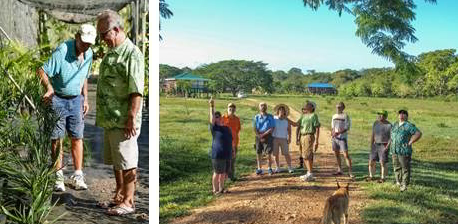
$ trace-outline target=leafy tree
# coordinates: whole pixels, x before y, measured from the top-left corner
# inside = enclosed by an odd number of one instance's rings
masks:
[[[304,6],[308,6],[316,10],[323,4],[327,5],[330,9],[338,12],[340,17],[342,10],[355,16],[355,22],[357,26],[356,36],[360,37],[363,43],[368,47],[372,49],[372,52],[390,60],[397,65],[404,62],[408,61],[409,55],[402,51],[407,42],[415,43],[418,39],[414,36],[415,30],[411,24],[415,18],[415,14],[413,10],[416,6],[413,0],[323,0],[303,0]],[[436,0],[425,0],[425,2],[436,3]]]
[[[215,81],[226,90],[230,91],[234,97],[240,91],[244,91],[251,92],[252,88],[261,87],[265,91],[269,92],[269,93],[273,91],[272,83],[273,83],[271,72],[267,71],[266,67],[267,63],[241,60],[227,60],[215,63],[204,65],[198,69],[199,72],[209,78]]]
[[[165,4],[165,0],[160,0],[159,3],[159,10],[160,18],[168,19],[172,17],[173,16],[173,12],[168,8],[169,6],[166,2]],[[159,30],[161,30],[161,19],[159,25]],[[162,37],[159,33],[159,40],[162,40]]]
[[[456,62],[450,66],[446,71],[446,75],[450,78],[450,80],[447,84],[448,90],[452,93],[458,94],[458,62]]]
[[[171,66],[164,64],[160,64],[159,67],[159,77],[160,81],[163,81],[164,79],[173,77],[179,74],[183,73],[183,71],[179,68],[172,66]]]
[[[451,65],[458,62],[458,59],[455,55],[456,49],[447,49],[445,50],[439,50],[431,52],[423,53],[418,56],[418,65],[423,71],[425,75],[425,91],[430,95],[447,95],[447,91],[448,89],[447,85],[448,81],[452,79],[456,73],[453,72]],[[447,70],[450,68],[452,70]]]
[[[303,75],[302,70],[300,68],[296,68],[295,67],[291,68],[288,72],[288,75]]]

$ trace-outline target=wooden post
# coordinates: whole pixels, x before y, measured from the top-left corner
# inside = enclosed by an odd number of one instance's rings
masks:
[[[141,33],[142,52],[145,57],[146,51],[146,42],[148,41],[146,37],[146,32],[148,32],[148,30],[146,30],[146,16],[148,12],[148,0],[143,0],[142,20]]]

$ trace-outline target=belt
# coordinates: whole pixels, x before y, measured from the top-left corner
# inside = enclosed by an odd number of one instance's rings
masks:
[[[67,96],[55,93],[55,95],[59,97],[59,98],[68,99],[73,99],[79,96],[80,95],[71,96]]]
[[[303,134],[301,133],[302,136],[309,135],[314,135],[316,133],[307,133]]]

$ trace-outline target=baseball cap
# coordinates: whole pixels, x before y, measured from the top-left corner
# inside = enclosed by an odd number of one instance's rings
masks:
[[[86,43],[95,44],[96,37],[97,35],[96,28],[93,26],[89,24],[82,24],[79,29],[78,32],[80,35],[82,42]]]
[[[378,116],[379,115],[383,115],[384,117],[388,117],[388,112],[385,110],[379,110],[381,111],[377,111]]]
[[[407,110],[403,109],[401,109],[401,111],[400,109],[398,113],[401,114],[402,113],[408,116],[408,114]]]

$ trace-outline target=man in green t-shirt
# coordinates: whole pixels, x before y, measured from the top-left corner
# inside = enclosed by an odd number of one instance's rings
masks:
[[[124,31],[122,19],[117,12],[106,10],[101,13],[97,19],[97,31],[101,40],[105,42],[109,48],[102,61],[100,67],[97,91],[97,102],[96,125],[100,127],[104,128],[104,163],[113,166],[116,182],[116,189],[113,201],[117,206],[108,210],[108,214],[113,215],[123,215],[135,212],[134,197],[136,177],[136,173],[138,162],[138,151],[137,138],[139,137],[142,118],[142,98],[144,86],[144,59],[141,52],[127,37]]]
[[[307,170],[306,175],[300,176],[300,179],[306,181],[314,181],[314,176],[312,171],[313,165],[313,155],[316,151],[318,147],[320,128],[320,123],[317,115],[313,112],[315,107],[312,102],[306,102],[302,109],[303,113],[301,116],[293,126],[297,125],[297,130],[300,130],[300,135],[297,135],[296,144],[302,147],[303,151],[301,156],[305,159],[305,163]]]

